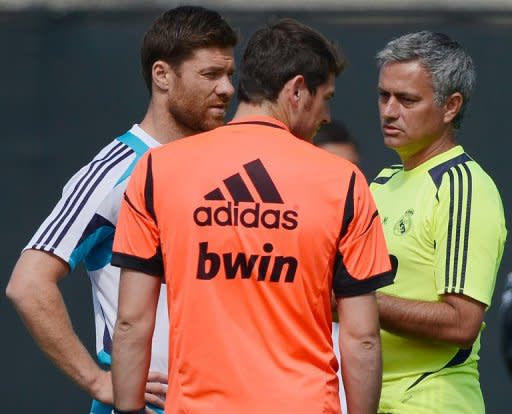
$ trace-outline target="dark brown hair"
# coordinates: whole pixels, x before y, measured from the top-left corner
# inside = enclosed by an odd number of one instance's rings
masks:
[[[329,41],[322,35],[311,28],[293,19],[286,18],[259,30],[250,38],[242,59],[238,95],[240,101],[259,103],[264,100],[275,101],[287,81],[298,75],[303,75],[308,89],[311,93],[315,93],[318,86],[326,82],[331,72],[337,76],[344,70],[346,63],[333,43]]]
[[[152,84],[152,67],[155,61],[162,60],[178,68],[183,61],[190,57],[194,50],[201,48],[216,47],[223,48],[234,47],[238,40],[238,36],[231,26],[216,12],[202,7],[192,6],[182,6],[167,11],[158,17],[147,31],[143,40],[140,52],[143,77],[150,93]]]

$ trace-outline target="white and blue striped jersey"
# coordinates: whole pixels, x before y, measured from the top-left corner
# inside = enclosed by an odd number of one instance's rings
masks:
[[[71,271],[83,261],[91,281],[96,333],[96,348],[99,362],[106,365],[111,364],[112,335],[117,313],[119,277],[120,273],[119,269],[111,266],[111,250],[121,201],[130,175],[138,159],[147,149],[161,145],[135,124],[127,133],[117,138],[98,153],[93,160],[78,171],[65,185],[61,198],[51,213],[42,224],[28,244],[24,249],[35,249],[52,253],[67,262]],[[168,335],[168,318],[166,300],[166,289],[162,287],[157,313],[151,361],[151,370],[167,373]]]
[[[332,322],[332,333],[333,349],[335,354],[338,361],[338,369],[337,374],[339,381],[339,391],[340,403],[342,410],[341,412],[344,414],[348,413],[346,397],[343,380],[341,372],[341,361],[339,349],[339,322]]]

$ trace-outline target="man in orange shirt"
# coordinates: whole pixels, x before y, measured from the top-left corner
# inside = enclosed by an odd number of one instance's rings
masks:
[[[338,346],[343,349],[342,358],[349,413],[375,413],[380,392],[381,368],[379,327],[374,289],[391,283],[393,276],[378,214],[363,175],[353,164],[313,146],[309,141],[321,125],[330,121],[328,102],[335,92],[335,78],[345,66],[334,46],[318,33],[295,20],[283,19],[254,33],[243,56],[238,94],[241,102],[233,121],[212,131],[181,140],[146,154],[137,165],[125,195],[114,245],[113,264],[122,267],[118,317],[114,335],[113,376],[115,401],[118,412],[142,413],[144,384],[148,365],[155,309],[161,278],[165,277],[170,318],[169,373],[166,413],[279,414],[340,413],[336,360],[331,339],[331,289],[336,294],[341,330]]]

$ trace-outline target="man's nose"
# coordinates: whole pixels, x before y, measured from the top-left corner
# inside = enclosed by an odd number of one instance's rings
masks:
[[[399,106],[397,101],[395,98],[391,97],[384,103],[381,103],[381,113],[383,117],[388,118],[398,118],[399,111],[398,110]]]
[[[233,85],[232,82],[231,77],[226,75],[222,77],[219,81],[215,90],[218,95],[221,95],[226,96],[229,98],[233,95],[235,90]]]

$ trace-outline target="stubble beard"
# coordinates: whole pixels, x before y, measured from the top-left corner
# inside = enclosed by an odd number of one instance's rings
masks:
[[[180,130],[186,131],[186,135],[193,135],[198,133],[203,132],[208,130],[208,122],[205,118],[205,114],[196,110],[192,111],[187,108],[174,105],[170,103],[168,111],[170,117],[178,127]]]

